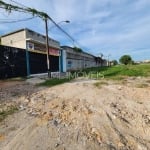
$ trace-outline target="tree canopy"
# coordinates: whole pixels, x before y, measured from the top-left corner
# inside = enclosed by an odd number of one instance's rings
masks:
[[[83,52],[83,50],[82,49],[77,47],[73,47],[73,50],[77,52]]]
[[[117,65],[118,63],[118,61],[116,60],[112,60],[113,65]]]
[[[132,64],[133,61],[131,56],[129,55],[125,55],[121,56],[121,58],[119,60],[120,63],[127,65],[128,64]]]

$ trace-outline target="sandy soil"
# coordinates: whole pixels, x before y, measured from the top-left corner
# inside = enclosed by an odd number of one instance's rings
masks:
[[[14,82],[8,85],[7,83],[0,84],[0,97],[1,103],[13,103],[18,104],[20,109],[17,113],[7,117],[4,121],[0,123],[0,149],[5,150],[81,150],[150,150],[150,78],[128,78],[122,81],[90,80],[78,79],[72,82],[50,88],[37,87],[24,81],[22,82]],[[18,94],[12,94],[16,92]]]

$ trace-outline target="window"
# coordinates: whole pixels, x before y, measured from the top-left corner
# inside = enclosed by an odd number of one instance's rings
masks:
[[[27,49],[31,49],[34,50],[34,44],[30,42],[27,42]]]

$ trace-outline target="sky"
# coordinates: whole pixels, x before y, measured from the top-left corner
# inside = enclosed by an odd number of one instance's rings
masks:
[[[98,56],[102,54],[104,58],[108,58],[111,60],[117,59],[118,60],[121,56],[126,54],[131,56],[135,61],[150,59],[150,0],[13,0],[3,0],[4,2],[8,2],[15,5],[19,5],[16,2],[18,2],[28,7],[34,8],[40,11],[46,12],[49,16],[65,30],[70,35],[75,39],[75,43],[70,39],[49,21],[48,23],[49,31],[49,36],[54,39],[59,41],[61,45],[76,46],[81,48],[85,51],[92,54]],[[28,28],[45,35],[45,26],[44,21],[40,18],[36,17],[30,20],[21,22],[11,23],[6,23],[3,21],[11,21],[29,18],[33,15],[16,12],[9,13],[4,10],[0,8],[0,35],[1,35],[23,28]],[[71,23],[65,23],[64,20],[69,20]]]

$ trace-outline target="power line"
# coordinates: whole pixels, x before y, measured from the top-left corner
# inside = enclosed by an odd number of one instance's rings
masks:
[[[10,9],[8,4],[5,8],[5,6],[1,6],[0,7],[1,8],[5,10],[9,12],[7,13],[11,13],[12,9],[11,11],[11,8]],[[16,11],[26,13],[26,11],[24,10],[19,9],[17,10],[13,10]],[[0,0],[0,5],[1,5],[1,1]],[[18,8],[13,8],[16,9]],[[11,5],[9,6],[11,7]]]
[[[26,8],[28,7],[20,3],[13,0],[9,0],[16,4],[21,6],[25,8]]]
[[[37,16],[45,20],[49,19],[54,25],[66,35],[74,42],[75,42],[74,38],[70,35],[55,22],[47,13],[39,11],[33,8],[27,7],[25,6],[21,7],[7,3],[1,0],[0,1],[0,6],[1,4],[0,8],[4,9],[10,13],[11,13],[12,9],[14,11],[24,12],[25,13],[29,13],[33,15],[33,16]],[[23,5],[21,4],[19,3],[19,5]],[[14,0],[13,2],[15,2]],[[17,1],[16,3],[18,3]]]
[[[38,11],[38,10],[28,7],[26,8],[18,7],[20,6],[10,4],[5,2],[1,0],[0,1],[1,8],[0,6],[0,8],[4,9],[10,13],[12,12],[10,11],[16,11],[20,12],[29,13],[33,15],[33,16],[37,16],[44,19],[44,18],[48,18],[48,15],[46,13]]]
[[[7,21],[2,19],[2,22],[1,20],[0,18],[0,23],[13,23],[26,21],[36,18],[34,17],[29,17],[31,18],[27,18],[18,20]]]
[[[26,6],[20,3],[13,0],[9,0],[17,4],[18,5],[23,6],[23,8],[19,7],[20,6],[15,6],[4,2],[0,0],[0,4],[6,6],[4,7],[0,7],[1,8],[5,9],[11,12],[12,8],[15,11],[23,12],[25,13],[29,13],[33,15],[34,16],[36,15],[37,16],[44,19],[45,21],[45,19],[49,19],[59,30],[69,37],[72,40],[74,47],[76,42],[77,45],[79,45],[79,47],[84,47],[80,45],[82,44],[78,44],[80,43],[76,40],[68,33],[63,29],[49,16],[46,13],[38,11],[37,10]],[[12,21],[1,21],[1,23],[14,23],[24,21],[25,21],[35,18],[33,17],[25,19],[24,19]]]
[[[11,12],[12,8],[15,11],[23,12],[25,13],[29,13],[33,15],[34,16],[36,15],[37,16],[45,20],[45,19],[49,19],[58,29],[70,38],[73,43],[74,47],[75,46],[75,42],[79,47],[84,48],[85,48],[85,46],[81,46],[81,44],[76,40],[68,33],[57,24],[49,15],[43,12],[41,12],[37,10],[26,6],[20,3],[13,0],[9,0],[16,4],[20,6],[16,6],[3,2],[0,0],[0,4],[2,4],[6,6],[2,8],[5,9]],[[32,18],[22,19],[23,20],[9,21],[4,21],[0,23],[13,23],[17,22],[26,21],[34,18],[33,16]],[[87,47],[86,50],[88,51]],[[23,7],[18,7],[21,6]]]
[[[47,18],[60,30],[65,34],[74,42],[75,42],[74,38],[63,29],[50,17]]]

